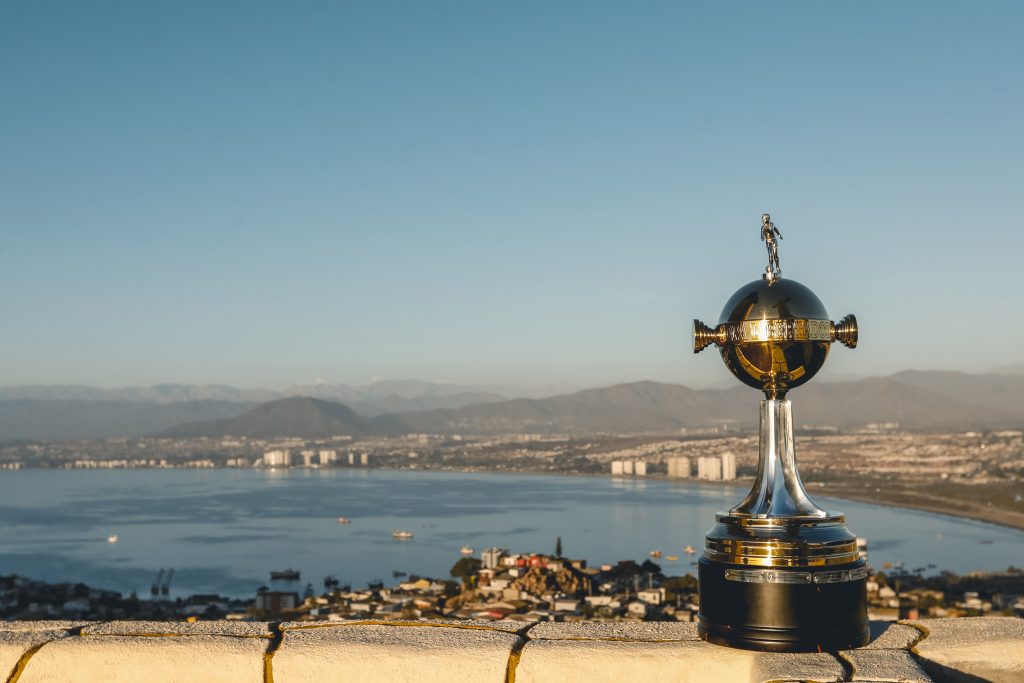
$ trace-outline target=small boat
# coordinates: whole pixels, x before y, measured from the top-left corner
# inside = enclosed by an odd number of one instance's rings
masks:
[[[298,581],[300,578],[300,572],[292,569],[277,571],[271,571],[270,574],[271,581]]]
[[[678,556],[676,555],[669,555],[665,558],[669,561],[673,561],[673,562],[678,560]]]
[[[340,516],[337,521],[339,525],[347,525],[351,523],[351,521],[348,517]]]
[[[658,550],[653,550],[648,554],[653,558],[660,558],[662,555],[662,551]]]
[[[696,553],[696,549],[692,546],[688,545],[684,547],[683,551],[687,554],[692,554]]]
[[[393,532],[393,538],[400,540],[408,540],[413,538],[413,533],[409,531],[403,530],[398,530]]]
[[[407,573],[404,572],[399,570],[395,570],[392,573],[393,578],[397,578],[406,577]]]
[[[107,537],[107,542],[113,544],[113,543],[117,543],[119,538],[117,534],[112,534]]]
[[[476,552],[472,547],[466,546],[462,546],[460,549],[460,553],[463,555],[472,555]]]

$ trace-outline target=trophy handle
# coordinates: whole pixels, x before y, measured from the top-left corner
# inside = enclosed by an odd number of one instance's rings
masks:
[[[713,329],[698,319],[693,319],[693,350],[695,354],[700,352],[712,344],[716,344],[720,345],[724,339],[724,334],[720,334],[717,330]]]
[[[858,341],[858,326],[856,317],[851,313],[842,318],[839,323],[831,323],[831,335],[832,341],[838,341],[848,348],[856,348]]]

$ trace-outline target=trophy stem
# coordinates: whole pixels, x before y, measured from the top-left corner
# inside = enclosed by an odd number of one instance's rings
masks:
[[[865,588],[868,571],[858,553],[856,538],[845,525],[843,513],[822,511],[807,495],[797,471],[790,400],[767,399],[760,402],[760,446],[758,470],[753,487],[745,499],[728,513],[716,514],[716,523],[705,537],[705,552],[698,564],[699,599],[698,632],[703,639],[720,644],[749,649],[789,652],[839,650],[863,645],[869,641]]]
[[[758,469],[752,489],[742,502],[730,510],[730,515],[760,518],[788,517],[807,518],[826,518],[828,513],[816,505],[805,490],[797,469],[794,443],[791,402],[784,399],[765,399],[760,402],[760,433]]]

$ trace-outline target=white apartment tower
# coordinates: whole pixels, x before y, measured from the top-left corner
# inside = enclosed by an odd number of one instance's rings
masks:
[[[671,478],[690,478],[692,473],[690,457],[680,456],[682,457],[672,457],[667,460],[668,470],[668,476]]]
[[[286,467],[290,465],[291,461],[291,455],[289,450],[272,450],[265,453],[263,457],[263,465],[269,467]]]
[[[501,563],[501,559],[507,554],[507,550],[500,548],[490,548],[483,551],[481,555],[482,568],[487,569],[494,569],[499,567]]]
[[[722,459],[712,456],[700,456],[697,461],[698,474],[696,478],[706,480],[722,480]]]
[[[736,456],[730,452],[726,452],[721,457],[721,461],[722,479],[727,481],[736,479]]]

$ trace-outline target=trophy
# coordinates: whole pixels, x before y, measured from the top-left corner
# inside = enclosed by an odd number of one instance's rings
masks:
[[[745,499],[727,513],[717,513],[715,524],[706,536],[705,551],[698,564],[700,605],[697,627],[702,638],[713,643],[748,649],[783,652],[825,651],[858,647],[869,642],[869,630],[866,609],[866,564],[859,556],[855,535],[846,528],[844,514],[819,508],[805,490],[796,466],[791,405],[787,393],[810,380],[824,364],[832,343],[837,341],[852,349],[857,346],[858,332],[856,318],[851,314],[834,324],[817,296],[804,285],[781,277],[776,238],[783,238],[768,214],[763,214],[761,236],[769,251],[769,263],[762,278],[740,287],[727,302],[715,328],[694,319],[694,353],[716,344],[728,369],[744,384],[761,390],[759,460],[753,487]]]

